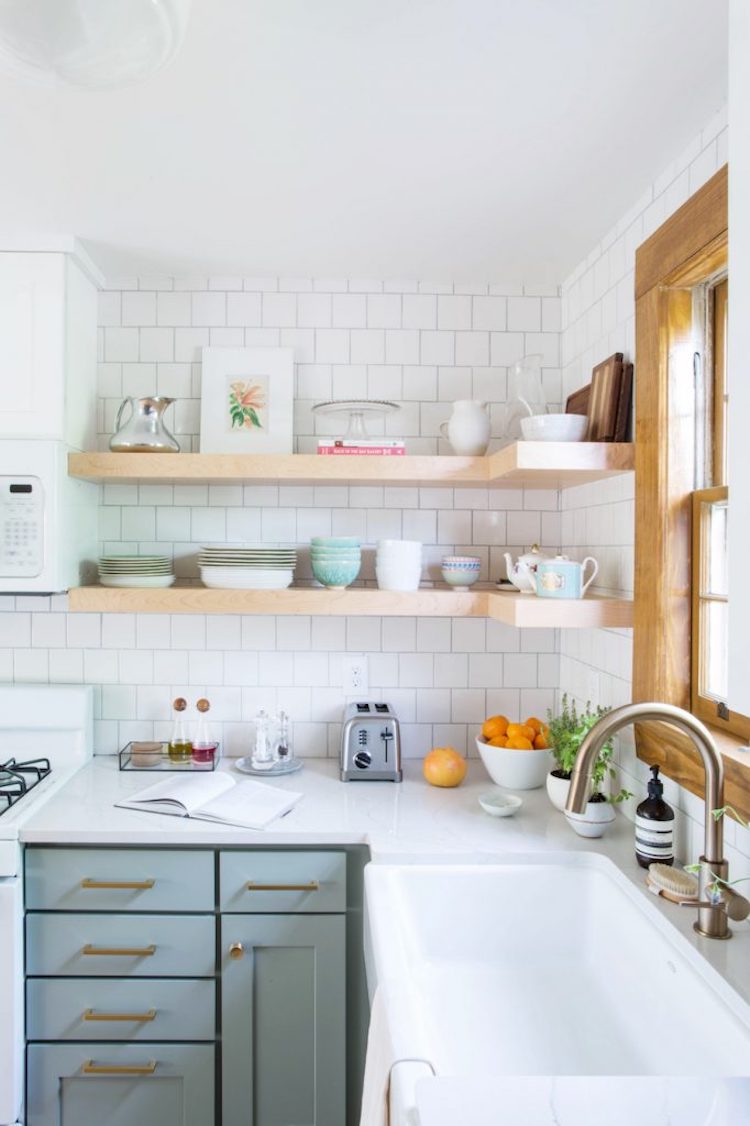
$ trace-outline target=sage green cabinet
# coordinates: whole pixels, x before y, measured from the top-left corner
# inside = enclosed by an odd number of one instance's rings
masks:
[[[224,915],[221,921],[222,1029],[222,1054],[223,1126],[344,1126],[346,1115],[346,960],[345,915]]]
[[[27,1053],[27,1126],[197,1126],[214,1126],[214,1046],[156,1043],[130,1045],[123,1044],[78,1043],[74,1044],[30,1044]]]

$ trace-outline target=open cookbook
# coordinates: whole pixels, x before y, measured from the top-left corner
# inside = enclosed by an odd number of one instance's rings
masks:
[[[177,816],[255,829],[263,829],[274,820],[286,814],[302,797],[301,793],[282,790],[266,784],[249,780],[237,782],[229,775],[223,772],[196,776],[183,775],[165,778],[130,797],[116,802],[117,807]]]

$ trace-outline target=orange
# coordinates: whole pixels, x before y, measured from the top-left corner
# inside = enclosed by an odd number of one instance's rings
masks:
[[[500,715],[495,715],[486,719],[482,727],[482,734],[488,741],[499,736],[505,736],[507,732],[509,724],[507,717]]]
[[[549,748],[549,744],[547,738],[547,736],[543,731],[536,736],[534,740],[534,745],[535,749],[544,750]]]
[[[452,788],[459,785],[464,779],[467,768],[466,760],[455,749],[448,747],[432,749],[425,757],[423,761],[423,773],[425,778],[432,786]]]
[[[490,746],[505,747],[508,745],[508,738],[505,736],[497,736],[487,741]]]
[[[530,742],[532,742],[537,733],[534,729],[524,724],[513,723],[508,725],[507,734],[509,738],[514,738],[521,737]]]
[[[533,744],[529,739],[521,735],[517,735],[508,739],[507,746],[510,749],[529,750],[533,749]]]
[[[537,735],[541,733],[545,726],[540,720],[533,716],[525,720],[525,726],[533,729]]]

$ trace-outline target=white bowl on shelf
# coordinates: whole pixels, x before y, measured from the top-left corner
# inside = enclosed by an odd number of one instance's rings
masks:
[[[540,788],[545,784],[547,775],[553,764],[552,756],[548,750],[526,750],[491,746],[480,737],[476,737],[476,745],[483,763],[493,781],[498,785],[508,789],[527,790]]]
[[[204,586],[214,589],[265,590],[286,589],[292,584],[294,569],[272,569],[233,567],[200,567],[201,580]]]
[[[538,415],[522,418],[520,424],[523,439],[529,441],[578,442],[584,441],[588,427],[588,417],[583,415],[555,413],[554,414]]]
[[[384,568],[376,565],[376,576],[379,589],[396,592],[418,591],[421,579],[421,567]]]

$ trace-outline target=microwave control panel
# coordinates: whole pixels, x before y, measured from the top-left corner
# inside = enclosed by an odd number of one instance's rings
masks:
[[[0,578],[35,577],[42,573],[44,559],[44,497],[42,483],[38,477],[0,475]]]

